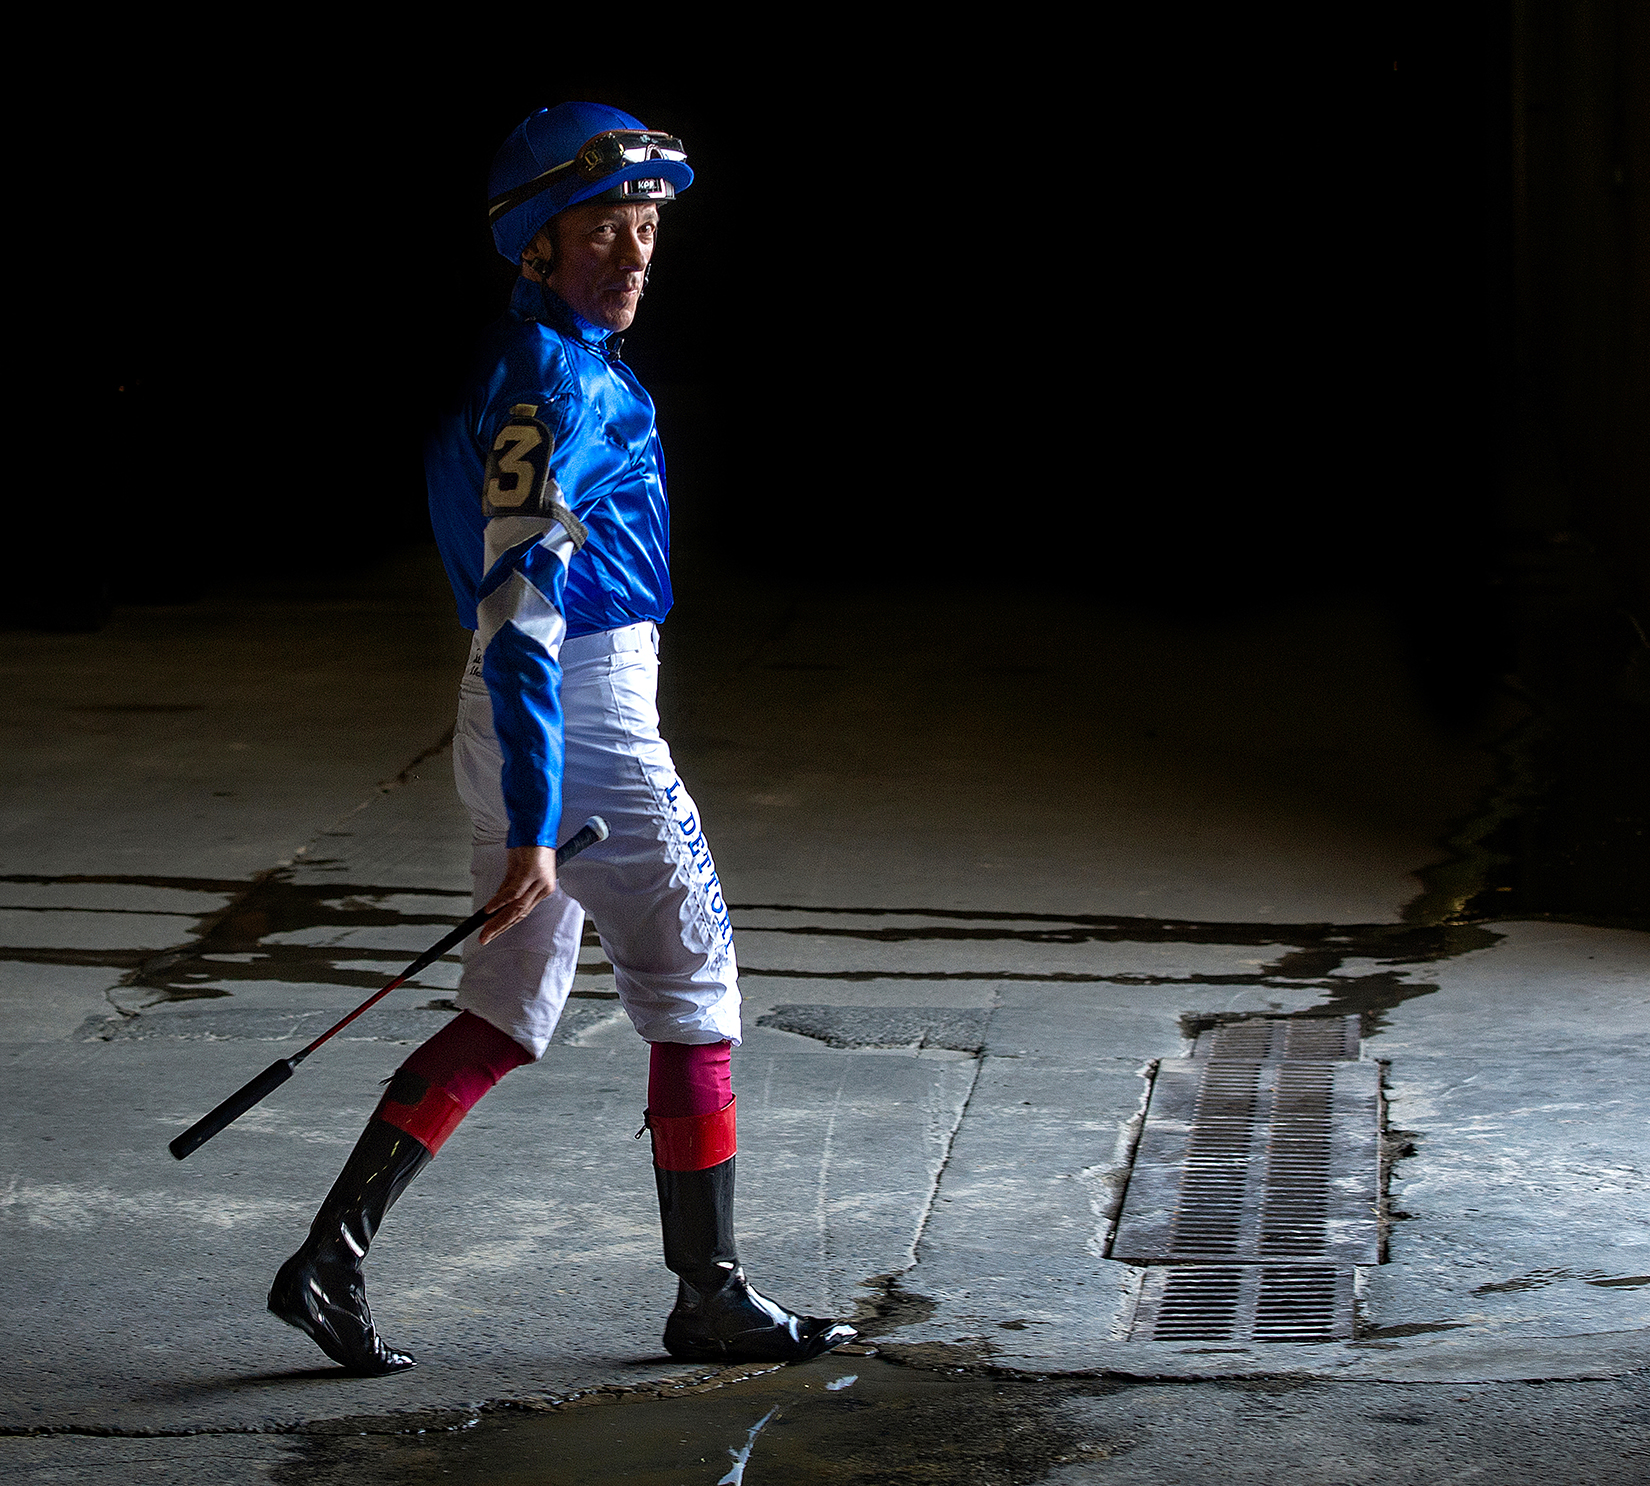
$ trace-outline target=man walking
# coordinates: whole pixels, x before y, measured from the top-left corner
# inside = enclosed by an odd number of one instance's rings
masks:
[[[747,1283],[732,1239],[735,1121],[729,1058],[741,1035],[733,930],[697,809],[676,773],[656,715],[657,627],[671,608],[664,464],[651,400],[616,351],[642,297],[663,204],[694,180],[681,143],[608,106],[573,102],[533,114],[504,141],[489,176],[489,214],[498,251],[521,268],[507,315],[489,331],[462,406],[444,419],[425,456],[432,521],[463,624],[476,633],[461,689],[453,758],[458,789],[472,818],[474,901],[496,915],[466,948],[456,1018],[403,1063],[298,1251],[276,1276],[268,1307],[357,1374],[390,1373],[414,1363],[376,1335],[360,1267],[384,1214],[475,1103],[509,1070],[543,1056],[571,987],[586,910],[592,914],[624,1008],[651,1049],[647,1108],[667,1267],[678,1276],[678,1297],[665,1326],[665,1348],[681,1359],[806,1359],[854,1337],[850,1325],[795,1315],[761,1296]],[[610,825],[609,840],[567,864],[559,882],[553,851],[562,826],[599,813]]]

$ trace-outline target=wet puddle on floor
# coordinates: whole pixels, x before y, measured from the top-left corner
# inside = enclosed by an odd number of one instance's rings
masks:
[[[1029,1486],[1064,1466],[1106,1458],[1114,1447],[1061,1415],[1066,1399],[1116,1390],[1118,1383],[1084,1379],[1020,1380],[900,1365],[870,1355],[832,1356],[721,1386],[660,1396],[604,1396],[538,1411],[505,1408],[418,1432],[311,1435],[273,1478],[284,1486],[359,1486],[391,1480],[411,1486],[444,1481],[474,1486],[772,1486],[891,1486],[895,1483],[967,1483],[971,1486]]]

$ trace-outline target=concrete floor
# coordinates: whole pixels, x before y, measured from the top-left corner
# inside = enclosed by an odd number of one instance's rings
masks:
[[[1209,1381],[1197,1431],[1238,1430],[1218,1377],[1271,1376],[1429,1388],[1444,1428],[1471,1387],[1563,1379],[1641,1402],[1650,1352],[1650,1256],[1638,1050],[1650,1022],[1650,935],[1531,921],[1442,933],[1402,922],[1437,845],[1495,782],[1490,752],[1436,731],[1414,705],[1381,618],[1352,604],[1202,630],[1050,604],[986,613],[971,598],[793,595],[691,574],[665,637],[667,734],[705,814],[739,932],[748,1037],[739,1054],[742,1246],[756,1281],[794,1306],[884,1316],[882,1351],[916,1366]],[[350,582],[223,592],[183,609],[124,610],[98,635],[0,634],[7,707],[0,968],[9,1312],[0,1460],[24,1480],[135,1480],[136,1448],[96,1436],[152,1433],[149,1479],[274,1480],[289,1445],[243,1433],[558,1397],[603,1386],[659,1387],[704,1375],[663,1358],[656,1339],[668,1298],[638,1121],[646,1059],[592,950],[559,1044],[490,1094],[394,1212],[367,1270],[380,1327],[422,1365],[390,1380],[346,1380],[261,1308],[270,1275],[301,1234],[391,1069],[443,1019],[457,964],[441,962],[327,1049],[259,1109],[180,1165],[164,1143],[218,1099],[386,980],[464,910],[467,846],[443,745],[464,648],[432,553],[417,551]],[[1103,1257],[1150,1060],[1183,1055],[1183,1016],[1313,1008],[1371,1013],[1367,1055],[1389,1060],[1390,1121],[1415,1148],[1394,1170],[1390,1262],[1365,1272],[1359,1340],[1212,1354],[1124,1340],[1136,1271]],[[1061,1467],[1069,1480],[1186,1480],[1138,1452]],[[911,1030],[903,1047],[832,1046],[815,1031]]]

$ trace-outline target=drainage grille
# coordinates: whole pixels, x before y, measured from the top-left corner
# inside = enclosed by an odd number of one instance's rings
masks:
[[[1350,1338],[1353,1330],[1353,1273],[1350,1268],[1322,1265],[1253,1266],[1249,1265],[1179,1265],[1157,1267],[1147,1270],[1131,1333],[1132,1339],[1171,1342],[1329,1343]]]
[[[1159,1341],[1328,1342],[1352,1335],[1353,1267],[1378,1262],[1380,1068],[1358,1060],[1358,1019],[1259,1018],[1220,1025],[1199,1037],[1194,1058],[1160,1062],[1111,1252],[1113,1259],[1149,1267],[1130,1338]]]
[[[1360,1019],[1355,1015],[1338,1018],[1254,1018],[1220,1024],[1198,1035],[1193,1058],[1256,1060],[1281,1059],[1310,1060],[1357,1060],[1360,1049]]]
[[[1319,1259],[1354,1264],[1377,1263],[1379,1067],[1365,1062],[1251,1062],[1193,1059],[1162,1062],[1157,1073],[1112,1252],[1113,1259],[1145,1264],[1211,1260]]]

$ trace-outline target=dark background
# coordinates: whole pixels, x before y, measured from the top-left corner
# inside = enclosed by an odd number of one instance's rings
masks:
[[[1400,627],[1419,694],[1447,725],[1474,726],[1510,678],[1546,706],[1614,707],[1628,729],[1615,768],[1634,772],[1650,692],[1650,354],[1647,350],[1646,11],[1629,0],[1518,0],[1509,4],[1340,7],[1288,16],[1141,20],[1106,11],[1099,42],[1063,36],[1031,12],[905,37],[807,21],[802,38],[608,21],[570,36],[536,17],[498,17],[487,34],[275,33],[182,62],[207,37],[140,26],[83,38],[35,123],[38,201],[22,288],[39,334],[27,341],[23,515],[12,596],[37,623],[72,623],[97,602],[172,601],[238,574],[350,569],[427,535],[418,454],[424,430],[463,373],[474,332],[501,311],[512,272],[493,252],[482,212],[490,154],[525,113],[568,97],[609,101],[684,137],[699,180],[668,212],[652,285],[624,352],[660,405],[681,557],[764,581],[840,588],[962,586],[1011,611],[1016,591],[1065,594],[1208,623],[1354,593],[1386,607]]]
[[[654,283],[625,353],[658,396],[682,521],[774,572],[820,567],[823,530],[852,534],[823,566],[836,578],[903,582],[981,560],[999,577],[1176,589],[1178,601],[1357,580],[1390,591],[1467,576],[1492,527],[1532,523],[1508,493],[1521,338],[1569,497],[1553,524],[1590,523],[1603,546],[1625,537],[1643,475],[1644,295],[1628,260],[1644,250],[1643,129],[1634,136],[1627,83],[1646,22],[1629,4],[1354,9],[1337,18],[1112,27],[1105,43],[1076,57],[983,33],[860,48],[829,36],[730,66],[714,44],[565,67],[523,33],[448,47],[339,36],[305,48],[279,37],[219,68],[188,68],[153,30],[104,38],[43,130],[51,179],[37,239],[53,375],[44,417],[71,403],[119,425],[99,461],[188,567],[226,531],[248,537],[244,561],[354,561],[381,542],[419,534],[419,437],[509,287],[481,217],[486,165],[502,136],[532,108],[570,96],[607,99],[685,137],[699,181],[670,211]]]

